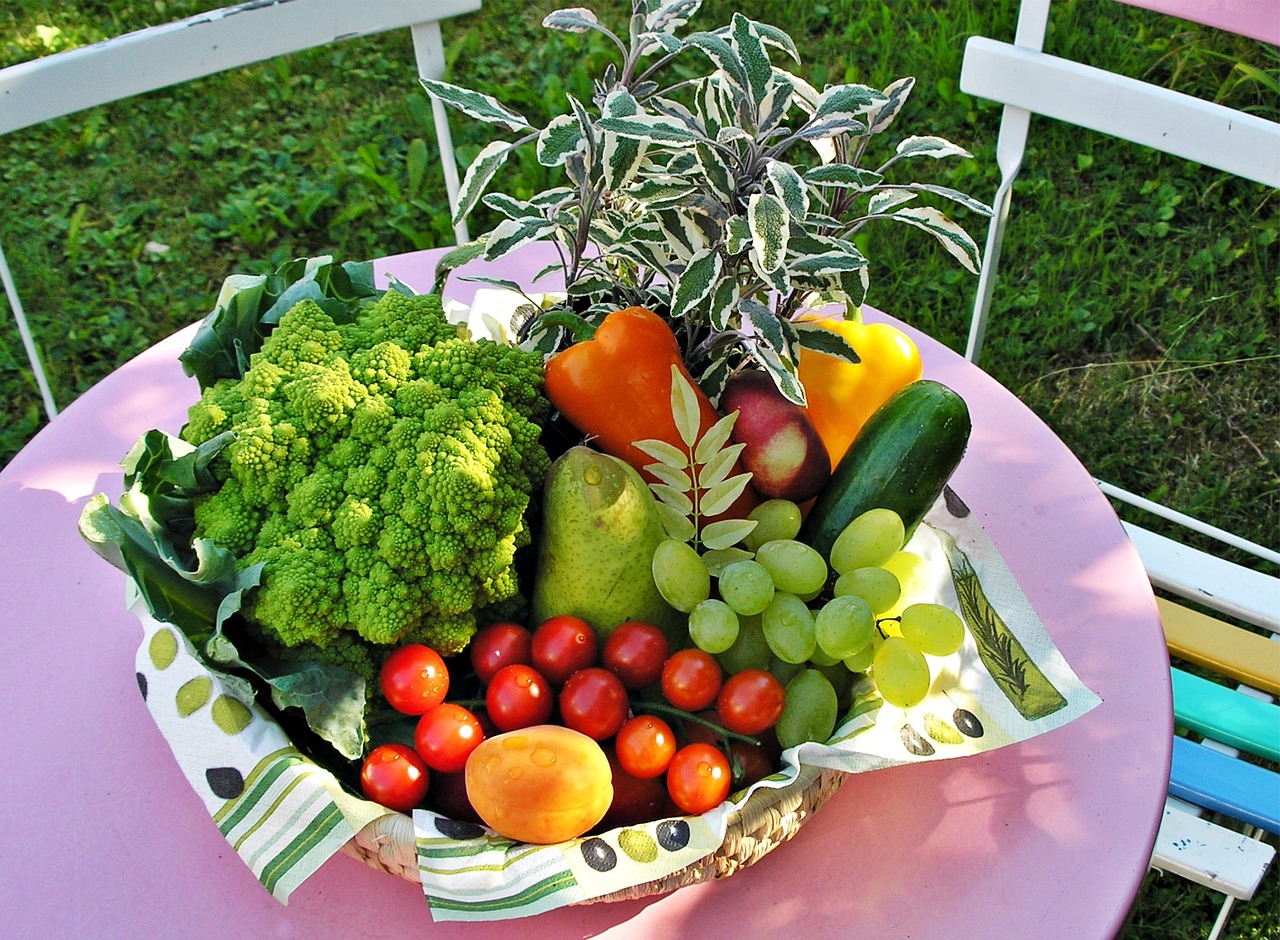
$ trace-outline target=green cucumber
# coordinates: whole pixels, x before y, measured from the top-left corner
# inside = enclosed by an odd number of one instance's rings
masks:
[[[909,536],[936,500],[964,453],[972,427],[966,402],[952,389],[934,380],[919,380],[902,388],[871,416],[837,466],[828,485],[817,498],[798,537],[828,558],[835,539],[853,519],[871,508],[892,509],[900,515]]]

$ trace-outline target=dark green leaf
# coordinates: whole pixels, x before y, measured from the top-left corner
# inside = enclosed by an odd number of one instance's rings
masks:
[[[277,708],[299,707],[304,713],[309,726],[348,760],[358,760],[362,756],[366,740],[364,718],[366,699],[365,679],[335,665],[309,662],[289,671],[267,676],[266,680],[272,689],[272,699]]]

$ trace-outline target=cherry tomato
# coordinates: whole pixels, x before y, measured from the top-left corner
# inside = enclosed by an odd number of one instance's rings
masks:
[[[594,831],[606,831],[610,829],[637,825],[661,818],[668,814],[666,809],[669,799],[665,783],[661,776],[647,779],[639,778],[630,774],[621,766],[618,756],[611,747],[605,745],[605,752],[609,760],[612,773],[613,797],[609,809]]]
[[[638,690],[658,682],[661,677],[663,665],[669,656],[670,646],[665,634],[655,625],[634,621],[619,625],[606,639],[601,655],[603,666],[619,676],[627,690]]]
[[[670,726],[660,718],[647,715],[640,715],[627,720],[618,731],[615,743],[615,750],[622,768],[630,775],[643,779],[658,777],[667,769],[676,751],[675,735]]]
[[[479,823],[480,818],[471,805],[466,793],[465,782],[465,772],[447,773],[434,772],[431,776],[431,783],[428,796],[430,808],[451,819]]]
[[[738,740],[733,740],[729,744],[734,789],[742,789],[773,773],[778,769],[777,763],[764,744],[752,744]]]
[[[553,685],[561,686],[574,672],[595,665],[598,653],[598,641],[594,630],[585,620],[571,615],[559,615],[550,618],[535,630],[532,637],[531,664]]]
[[[486,708],[489,718],[498,730],[504,732],[545,723],[550,719],[555,703],[554,694],[551,685],[541,673],[533,667],[521,664],[511,664],[500,669],[493,677],[486,690]]]
[[[531,632],[519,624],[508,622],[497,622],[484,627],[473,636],[469,648],[470,662],[480,682],[486,686],[499,669],[508,664],[531,664]]]
[[[427,766],[414,749],[402,744],[387,744],[376,747],[363,762],[360,778],[362,790],[366,798],[399,812],[409,813],[422,802],[428,791],[430,776]]]
[[[785,690],[781,682],[768,671],[749,667],[729,677],[724,683],[716,700],[716,709],[721,722],[727,730],[746,735],[755,735],[773,726],[781,715],[785,702]]]
[[[696,743],[687,745],[676,752],[667,771],[667,788],[672,800],[682,812],[692,815],[704,813],[716,807],[726,799],[730,791],[732,776],[729,762],[724,753],[709,744]]]
[[[717,660],[711,654],[695,647],[676,652],[666,660],[661,676],[662,693],[669,703],[683,710],[695,712],[711,706],[720,690],[722,681],[722,673]]]
[[[447,667],[440,655],[429,647],[419,644],[409,644],[396,648],[385,661],[379,673],[379,684],[383,695],[392,708],[408,715],[422,715],[441,703],[446,697],[449,686],[449,675]]]
[[[486,737],[478,719],[471,711],[460,705],[446,702],[438,705],[420,718],[415,733],[415,747],[419,755],[430,769],[444,773],[456,773],[464,769],[468,756]]]
[[[597,741],[601,741],[616,734],[626,720],[629,704],[626,690],[617,675],[603,668],[589,667],[576,672],[566,681],[559,697],[561,719],[564,725]]]

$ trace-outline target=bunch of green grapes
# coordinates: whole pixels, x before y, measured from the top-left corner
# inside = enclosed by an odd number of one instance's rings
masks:
[[[740,547],[699,552],[691,544],[670,539],[660,545],[653,558],[654,579],[667,602],[689,615],[689,634],[694,645],[717,656],[728,671],[766,668],[787,685],[787,705],[776,729],[783,747],[806,740],[825,740],[833,732],[840,700],[858,673],[869,676],[886,702],[906,709],[925,698],[933,678],[928,656],[947,656],[959,649],[964,640],[964,623],[953,611],[941,605],[910,602],[914,586],[925,570],[924,558],[903,550],[906,539],[903,521],[893,510],[873,509],[854,519],[834,542],[829,559],[797,538],[803,517],[794,502],[776,499],[761,503],[748,517],[757,523]]]

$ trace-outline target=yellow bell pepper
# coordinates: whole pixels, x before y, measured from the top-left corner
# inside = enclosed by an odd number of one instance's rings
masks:
[[[824,353],[803,349],[798,363],[800,379],[806,390],[809,414],[828,452],[834,469],[864,424],[896,391],[921,378],[922,364],[917,347],[905,333],[888,324],[843,320],[809,314],[802,318],[839,334],[854,348],[862,361],[855,364]]]

